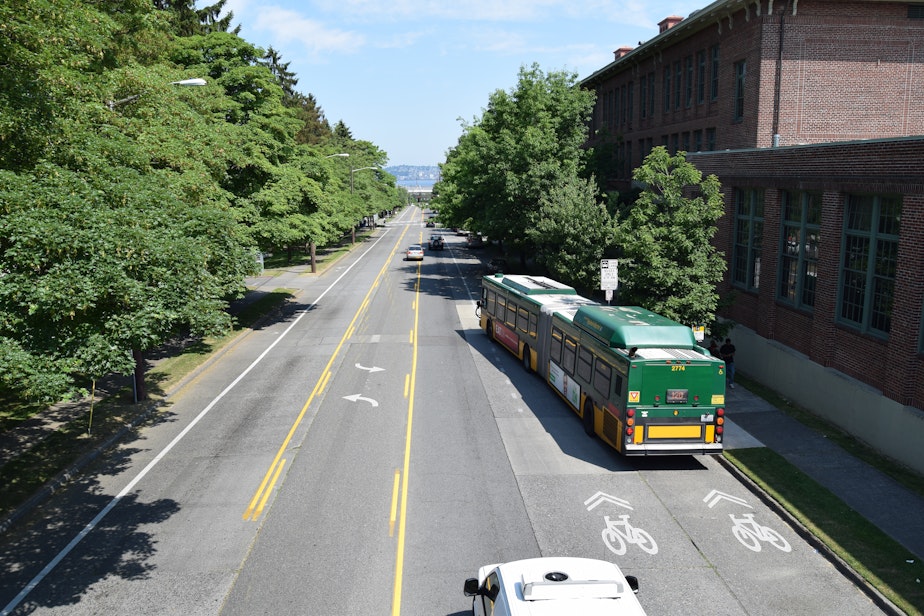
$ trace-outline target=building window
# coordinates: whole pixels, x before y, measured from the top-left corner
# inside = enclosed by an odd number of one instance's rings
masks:
[[[640,77],[640,119],[646,119],[647,103],[647,91],[648,89],[647,76],[644,75]]]
[[[857,326],[861,331],[887,335],[890,327],[893,300],[898,249],[901,206],[900,198],[865,195],[847,195],[842,255],[839,318],[841,322]]]
[[[716,128],[706,128],[706,151],[716,151]]]
[[[746,61],[735,62],[735,93],[734,116],[735,121],[743,119],[744,115],[744,102],[745,88],[746,66]]]
[[[693,133],[693,151],[698,152],[702,151],[703,145],[703,130],[694,130]]]
[[[702,105],[705,101],[706,81],[706,69],[707,65],[706,60],[706,55],[705,51],[699,51],[697,54],[697,67],[698,72],[697,79],[697,103]]]
[[[680,149],[680,138],[679,133],[674,133],[672,136],[672,146],[670,152],[673,155],[677,153]]]
[[[924,353],[924,305],[922,305],[922,311],[920,323],[919,337],[918,350],[920,353]]]
[[[685,58],[686,69],[685,86],[685,104],[687,108],[692,107],[693,102],[694,80],[694,69],[693,56],[691,55]]]
[[[719,46],[715,45],[710,48],[711,64],[711,78],[710,99],[715,102],[718,98],[719,90]]]
[[[732,263],[732,285],[755,291],[759,289],[762,238],[763,232],[764,198],[763,190],[750,190],[734,189],[735,211],[735,233]]]
[[[628,85],[627,104],[627,116],[626,120],[627,124],[631,126],[633,122],[634,106],[634,82],[629,81]]]
[[[649,76],[649,116],[654,118],[656,97],[655,88],[655,73],[650,71]]]
[[[632,155],[632,142],[628,140],[625,143],[625,158],[624,158],[626,166],[624,176],[627,177],[632,177],[633,166]]]
[[[681,105],[682,87],[682,66],[680,60],[674,62],[674,105],[675,109],[680,109]]]
[[[664,68],[663,77],[663,96],[664,112],[668,113],[670,110],[671,82],[671,70],[669,66]]]
[[[779,279],[779,298],[799,308],[813,309],[815,301],[815,294],[818,269],[817,265],[820,241],[821,205],[821,193],[805,193],[783,192],[781,196],[782,221],[780,270]]]
[[[681,140],[681,149],[685,152],[690,152],[690,132],[686,131],[682,133]]]

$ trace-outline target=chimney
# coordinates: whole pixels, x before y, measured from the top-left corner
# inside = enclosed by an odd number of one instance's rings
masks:
[[[633,50],[634,48],[630,46],[623,46],[614,51],[615,60],[624,56]]]
[[[659,24],[659,33],[662,33],[675,26],[683,20],[683,17],[674,15],[673,16],[669,16],[662,20]]]

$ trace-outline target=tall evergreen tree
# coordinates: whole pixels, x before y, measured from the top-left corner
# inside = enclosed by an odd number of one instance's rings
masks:
[[[313,95],[309,94],[307,96],[299,94],[290,103],[295,110],[297,116],[304,124],[296,136],[296,142],[302,144],[310,144],[315,145],[327,142],[332,138],[333,132],[321,108]]]
[[[262,58],[262,63],[269,68],[272,73],[276,78],[278,83],[283,90],[284,98],[283,102],[288,106],[292,100],[297,98],[298,94],[294,89],[298,82],[294,73],[288,70],[290,62],[282,63],[280,53],[271,46],[270,46]]]

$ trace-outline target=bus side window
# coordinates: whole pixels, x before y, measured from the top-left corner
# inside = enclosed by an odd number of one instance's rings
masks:
[[[496,308],[496,293],[492,290],[488,290],[486,293],[485,304],[487,313],[492,315],[495,314]]]
[[[612,373],[612,367],[601,359],[597,358],[595,368],[593,385],[597,392],[609,399]]]
[[[563,356],[561,365],[565,372],[574,375],[574,368],[577,345],[575,341],[569,337],[566,337],[564,343]]]
[[[498,321],[504,321],[505,317],[506,305],[506,299],[498,294],[496,302],[496,311],[494,315]]]
[[[528,333],[529,321],[529,315],[528,311],[524,307],[519,307],[517,315],[517,328],[524,333]]]
[[[563,334],[559,329],[552,327],[552,335],[550,347],[550,359],[557,364],[561,364],[562,345],[563,347],[562,338]]]
[[[589,350],[581,346],[578,350],[578,364],[577,371],[578,375],[584,382],[588,384],[592,382],[592,369],[593,355]]]
[[[535,313],[529,313],[529,335],[534,338],[537,337],[538,329],[538,315]]]
[[[513,302],[509,301],[507,305],[507,309],[506,318],[503,320],[512,328],[516,329],[516,317],[518,309],[517,305]]]
[[[614,399],[618,399],[622,397],[623,383],[623,378],[621,374],[617,374],[615,380],[613,393]]]

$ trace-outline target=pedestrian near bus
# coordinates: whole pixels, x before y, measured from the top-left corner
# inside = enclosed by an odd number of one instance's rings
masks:
[[[731,388],[734,389],[735,387],[734,379],[735,375],[735,363],[734,365],[736,348],[732,343],[731,338],[726,338],[724,343],[719,350],[720,355],[725,362],[726,366],[726,372],[727,380]]]

